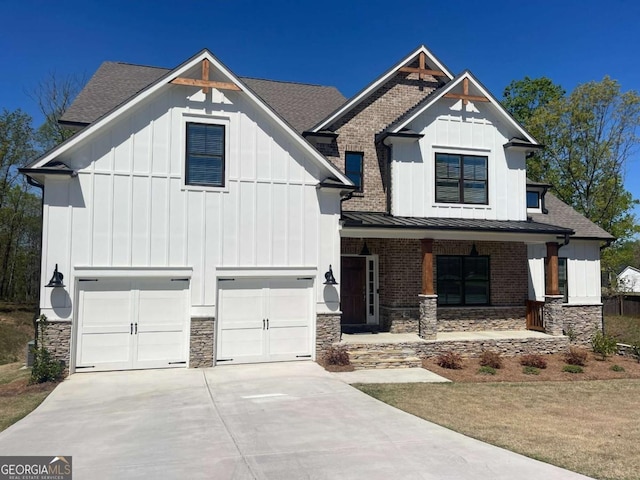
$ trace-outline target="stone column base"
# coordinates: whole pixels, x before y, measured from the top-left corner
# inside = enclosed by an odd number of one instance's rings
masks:
[[[190,347],[189,368],[199,368],[212,367],[214,363],[215,327],[215,319],[212,317],[197,317],[191,318],[190,339]]]
[[[39,346],[44,346],[55,360],[62,362],[64,365],[63,376],[69,375],[70,356],[70,344],[72,328],[72,321],[64,320],[46,320],[47,325],[45,329],[44,338],[39,338]]]
[[[545,332],[550,335],[557,336],[563,335],[564,326],[563,311],[562,305],[565,298],[561,295],[547,295],[545,298],[545,304],[543,308],[543,316]]]
[[[419,295],[420,318],[419,319],[419,336],[424,339],[431,340],[436,338],[438,326],[437,323],[437,295]]]
[[[335,343],[339,342],[341,338],[341,315],[333,313],[321,313],[316,315],[316,359],[321,360],[328,348]]]

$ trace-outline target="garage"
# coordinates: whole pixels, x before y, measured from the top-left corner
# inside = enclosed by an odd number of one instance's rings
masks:
[[[80,279],[78,283],[78,322],[76,356],[76,367],[77,372],[90,371],[185,367],[187,358],[188,279],[156,278],[131,279],[127,278],[99,278],[95,279]]]
[[[310,359],[312,354],[313,282],[312,278],[220,278],[219,282],[218,303],[218,316],[219,320],[216,350],[216,359],[218,364],[255,363]]]

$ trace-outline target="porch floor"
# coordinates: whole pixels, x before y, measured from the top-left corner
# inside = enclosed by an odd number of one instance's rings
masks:
[[[347,344],[389,344],[412,343],[426,343],[439,342],[462,341],[487,340],[521,339],[536,338],[559,338],[544,333],[530,330],[506,330],[502,331],[479,331],[457,332],[438,332],[436,340],[426,340],[421,338],[416,334],[406,334],[385,332],[374,334],[350,334],[342,333],[341,342]]]

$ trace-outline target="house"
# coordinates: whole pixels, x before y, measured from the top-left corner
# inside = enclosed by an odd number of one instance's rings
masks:
[[[640,270],[636,268],[631,266],[626,266],[617,276],[617,280],[618,290],[622,292],[640,293]]]
[[[68,364],[70,372],[180,366],[199,367],[231,363],[318,359],[327,348],[359,331],[386,332],[389,339],[378,351],[410,338],[410,350],[423,357],[451,347],[475,352],[488,344],[447,340],[450,332],[502,332],[504,352],[565,349],[569,338],[584,343],[602,323],[599,248],[612,237],[549,193],[549,185],[528,181],[524,160],[541,145],[514,120],[469,70],[455,76],[428,49],[420,46],[347,101],[335,88],[238,77],[206,49],[172,70],[117,63],[104,62],[61,120],[79,130],[74,136],[20,171],[44,190],[41,311],[50,320],[46,343],[56,356]]]

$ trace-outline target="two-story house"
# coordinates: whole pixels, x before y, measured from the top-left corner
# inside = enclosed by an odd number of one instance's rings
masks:
[[[558,351],[571,339],[585,343],[602,324],[599,252],[612,237],[546,191],[550,186],[526,180],[526,156],[542,146],[516,122],[468,70],[455,76],[425,48],[420,46],[348,101],[335,88],[237,77],[206,49],[172,70],[109,62],[102,65],[61,120],[79,130],[74,136],[21,171],[43,189],[43,236],[41,310],[50,320],[46,345],[74,371],[85,371],[313,359],[352,332],[385,332],[391,346],[395,333],[421,357],[462,345],[446,335],[452,332],[482,332],[504,351]],[[462,346],[474,352],[488,343],[469,342]]]

